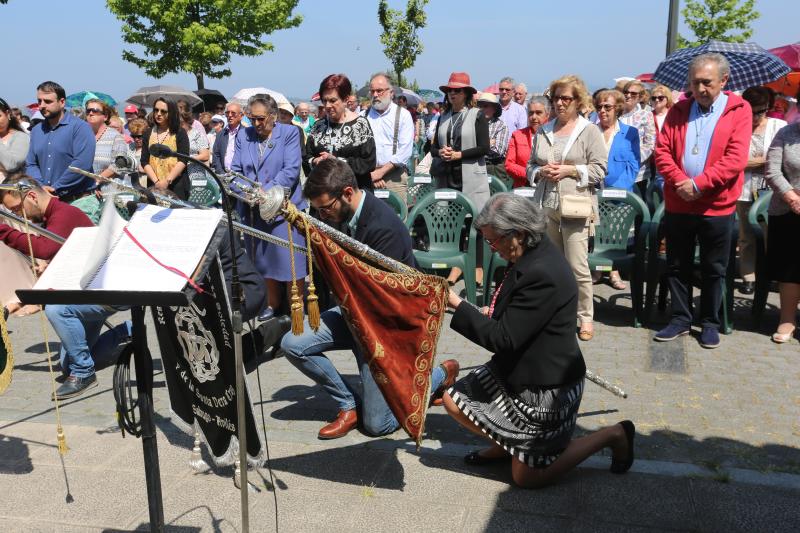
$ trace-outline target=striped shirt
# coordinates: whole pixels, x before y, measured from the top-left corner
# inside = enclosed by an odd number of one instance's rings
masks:
[[[498,163],[505,159],[510,138],[508,128],[504,122],[498,118],[494,117],[489,122],[489,131],[490,151],[487,157],[488,163]]]

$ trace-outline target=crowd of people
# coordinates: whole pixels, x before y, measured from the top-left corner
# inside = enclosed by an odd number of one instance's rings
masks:
[[[209,163],[219,173],[234,171],[265,187],[282,186],[293,203],[386,256],[415,267],[414,244],[402,219],[373,193],[385,188],[409,204],[408,180],[425,172],[437,187],[460,191],[476,207],[472,223],[490,250],[508,263],[504,277],[483,309],[468,304],[450,288],[451,328],[494,354],[491,360],[458,381],[459,362],[448,359],[432,371],[432,395],[462,426],[493,441],[491,447],[466,456],[469,465],[508,461],[517,484],[530,487],[545,486],[601,448],[612,448],[612,472],[625,473],[633,463],[635,426],[628,420],[584,437],[572,439],[583,390],[585,368],[579,344],[594,338],[593,285],[603,280],[589,269],[590,240],[601,219],[597,199],[603,188],[623,189],[631,194],[663,196],[665,247],[671,307],[669,324],[654,335],[663,343],[691,333],[693,318],[691,287],[697,260],[700,273],[699,345],[711,349],[720,345],[720,312],[736,214],[739,224],[740,292],[752,295],[755,272],[754,237],[745,219],[754,199],[772,189],[768,221],[768,276],[780,285],[780,319],[772,340],[780,344],[793,340],[800,294],[800,148],[800,120],[795,116],[776,117],[775,94],[758,86],[739,95],[725,90],[731,67],[720,53],[697,56],[689,67],[686,94],[629,79],[591,94],[579,76],[567,75],[552,81],[543,94],[529,94],[526,86],[508,77],[499,80],[497,94],[477,91],[466,72],[453,72],[441,87],[443,101],[410,106],[385,73],[374,74],[369,82],[369,98],[359,101],[347,76],[333,73],[320,81],[318,109],[304,102],[296,106],[263,93],[195,115],[186,103],[158,97],[149,114],[133,105],[124,108],[125,122],[101,99],[88,98],[80,117],[65,108],[65,90],[54,81],[37,86],[40,121],[28,125],[0,98],[0,162],[7,187],[0,191],[3,207],[65,238],[77,227],[95,224],[105,198],[99,182],[69,169],[71,165],[109,179],[121,174],[118,155],[134,161],[134,183],[186,199],[195,183],[206,178],[202,167],[171,157],[155,157],[149,149],[156,143]],[[320,329],[277,336],[277,345],[290,363],[328,392],[339,414],[319,430],[319,439],[339,438],[359,426],[371,435],[384,435],[398,428],[339,306],[324,310]],[[305,287],[305,262],[286,248],[246,238],[244,248],[264,283],[264,302],[258,302],[258,319],[287,331],[290,286]],[[90,362],[100,327],[64,333],[55,312],[47,313],[62,338],[62,368],[66,380],[55,394],[62,398],[77,396],[96,383]],[[240,204],[237,211],[244,222],[264,232],[305,245],[305,237],[280,217],[265,223],[249,205]],[[360,388],[347,383],[323,352],[335,349],[352,349],[360,370]],[[0,254],[31,253],[25,229],[0,223]],[[30,238],[37,269],[42,270],[60,246],[40,236]],[[511,192],[491,195],[489,177],[502,181]],[[609,273],[608,283],[618,291],[627,288],[618,271]],[[4,286],[5,311],[18,311],[12,292]],[[454,267],[447,277],[453,286],[463,273]],[[532,197],[512,194],[519,187],[533,189]],[[30,283],[24,276],[10,283]]]

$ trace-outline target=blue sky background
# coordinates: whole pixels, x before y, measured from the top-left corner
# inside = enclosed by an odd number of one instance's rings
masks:
[[[420,86],[434,88],[446,82],[451,71],[467,71],[479,90],[508,74],[528,84],[529,90],[541,91],[551,79],[570,72],[581,75],[592,89],[610,85],[615,77],[652,72],[665,55],[668,0],[619,0],[602,2],[585,0],[494,2],[463,0],[432,0],[428,7],[428,26],[420,32],[425,49],[406,76],[419,82]],[[121,102],[142,85],[175,84],[196,90],[194,76],[180,73],[157,80],[120,58],[124,47],[118,22],[110,13],[102,0],[10,0],[9,5],[0,5],[0,21],[4,35],[0,95],[16,106],[35,101],[35,86],[48,78],[63,84],[68,94],[82,90],[107,92]],[[323,77],[332,72],[345,72],[358,87],[365,83],[371,73],[389,67],[380,43],[376,0],[300,0],[296,11],[305,18],[300,27],[271,34],[275,51],[256,58],[234,57],[229,65],[234,75],[220,80],[206,79],[206,87],[216,89],[229,96],[244,87],[265,86],[292,97],[309,98]],[[767,48],[800,41],[800,27],[797,22],[797,0],[757,0],[757,9],[763,14],[754,24],[752,40]],[[405,8],[405,0],[389,0],[391,8]]]

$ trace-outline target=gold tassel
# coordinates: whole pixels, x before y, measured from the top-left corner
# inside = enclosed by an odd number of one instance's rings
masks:
[[[58,424],[57,431],[57,439],[58,451],[60,455],[65,456],[69,448],[67,445],[65,435],[62,427]]]
[[[287,223],[288,233],[290,263],[292,283],[291,286],[291,320],[292,334],[297,335],[302,334],[304,330],[303,323],[303,308],[302,301],[298,293],[297,281],[296,279],[295,256],[294,258],[295,251],[293,242],[292,225]]]
[[[49,374],[51,382],[51,386],[52,396],[54,403],[57,428],[57,448],[60,455],[64,456],[70,448],[67,446],[65,436],[61,422],[60,405],[60,401],[56,395],[56,384],[52,361],[52,354],[50,348],[47,329],[45,324],[44,309],[40,306],[39,313],[39,320],[45,347],[45,355],[47,359]],[[29,222],[26,210],[22,208],[30,260],[33,267],[34,282],[38,282],[38,275],[35,268],[36,262],[33,250],[30,230],[28,226]],[[22,197],[24,207],[24,194]]]
[[[315,289],[313,270],[313,257],[311,244],[310,227],[308,220],[304,218],[303,222],[305,229],[307,254],[308,256],[308,263],[309,281],[307,301],[307,309],[309,324],[313,331],[317,332],[320,326],[321,319],[320,318],[319,299]]]

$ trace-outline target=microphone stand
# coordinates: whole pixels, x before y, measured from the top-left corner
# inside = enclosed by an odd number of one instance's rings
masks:
[[[232,259],[231,272],[231,302],[236,374],[237,420],[238,430],[240,474],[240,486],[242,525],[242,532],[249,533],[249,514],[247,468],[247,443],[244,393],[245,389],[242,345],[243,327],[242,311],[243,293],[239,277],[231,202],[222,179],[217,174],[209,165],[191,156],[173,151],[168,146],[155,144],[149,148],[152,156],[160,158],[172,157],[197,164],[206,170],[220,186],[223,208],[226,214]]]

